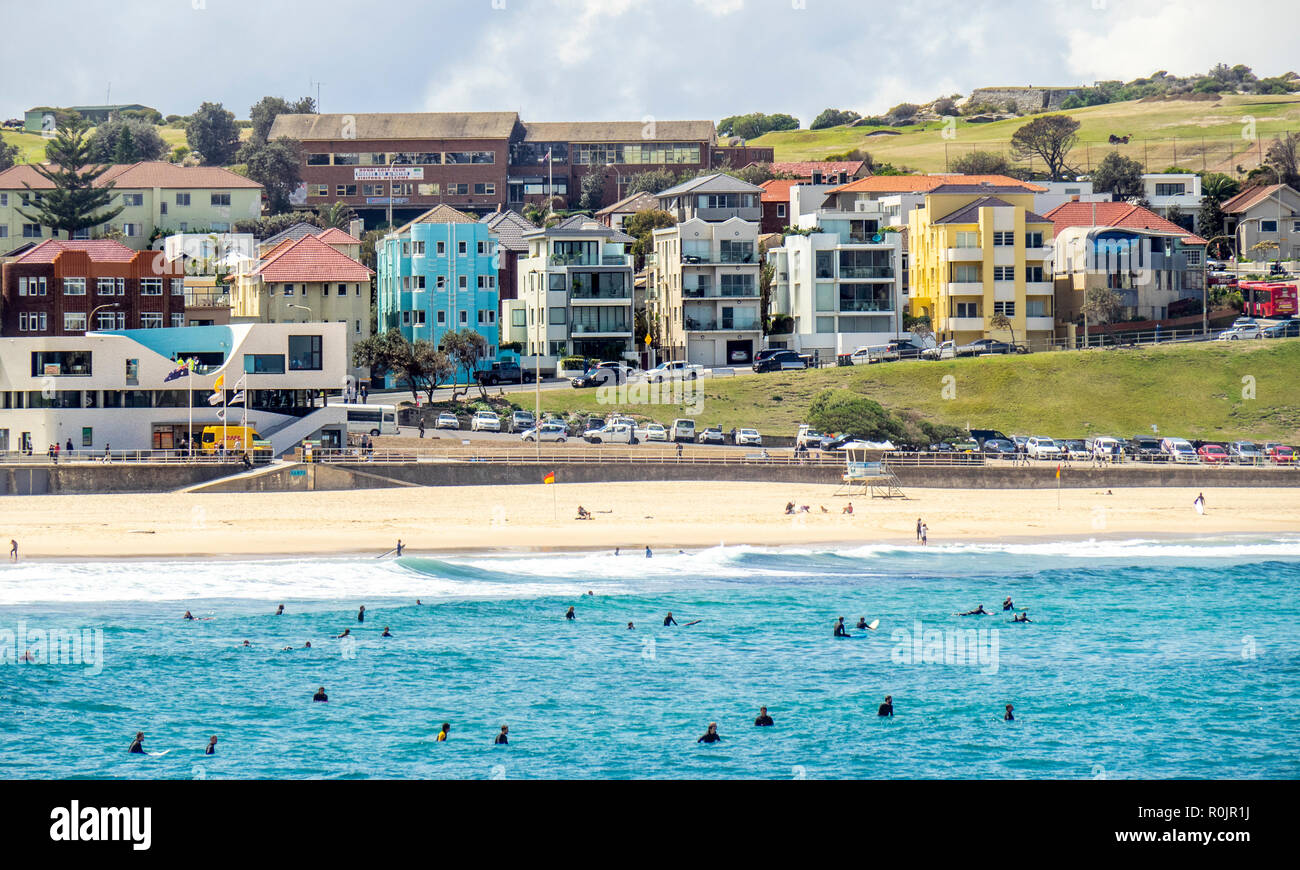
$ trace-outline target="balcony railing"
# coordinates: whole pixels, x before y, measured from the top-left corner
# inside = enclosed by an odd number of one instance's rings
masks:
[[[843,313],[893,313],[893,306],[891,302],[885,301],[880,302],[872,301],[864,301],[860,302],[841,302],[839,311]]]
[[[230,307],[230,293],[185,293],[185,304],[187,308],[204,307]]]
[[[604,300],[614,300],[619,299],[624,300],[630,298],[630,293],[626,287],[616,289],[608,288],[592,288],[574,285],[571,295],[573,299]]]
[[[685,321],[687,331],[699,332],[720,331],[755,331],[760,328],[758,318],[724,318],[720,320],[712,319],[697,319],[687,317]]]
[[[840,267],[840,280],[850,279],[854,280],[869,279],[892,279],[895,275],[893,267],[868,267],[852,268]]]
[[[600,324],[573,323],[571,333],[575,335],[606,334],[614,335],[621,334],[627,334],[630,329],[626,323]]]
[[[729,286],[719,287],[705,286],[707,287],[683,288],[683,297],[692,299],[715,298],[756,298],[760,295],[757,286],[747,286],[741,287]]]

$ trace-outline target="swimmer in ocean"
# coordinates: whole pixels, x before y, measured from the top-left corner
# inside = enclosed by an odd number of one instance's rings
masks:
[[[721,738],[717,731],[717,723],[710,723],[705,734],[698,739],[696,743],[703,743],[710,744],[720,742]]]
[[[960,616],[989,615],[993,615],[986,611],[985,611],[981,603],[975,610],[974,610],[958,614]]]
[[[576,620],[575,606],[570,606],[567,611],[565,615],[566,620],[570,620],[571,621]]]
[[[1008,612],[1014,610],[1014,605],[1011,597],[1009,595],[1003,603],[1003,612]]]
[[[440,731],[436,737],[436,742],[444,742],[448,739],[451,728],[450,723],[443,722]]]
[[[893,711],[892,696],[886,696],[883,703],[878,707],[878,717],[891,717],[894,715]]]
[[[494,741],[494,745],[508,745],[508,725],[502,725],[500,732],[496,737]]]
[[[1014,721],[1013,709],[1014,709],[1013,705],[1007,703],[1005,710],[1004,721]]]
[[[327,702],[328,698],[324,686],[320,686],[312,698],[313,702]]]
[[[860,618],[856,626],[857,629],[862,630],[868,630],[869,628],[864,616]]]
[[[774,727],[774,722],[772,718],[768,713],[766,706],[761,706],[758,717],[756,718],[754,723],[755,727]]]
[[[381,634],[381,637],[390,638],[394,636],[389,632],[389,627],[386,626]]]
[[[218,740],[217,736],[211,736],[208,744],[205,749],[204,755],[215,755],[216,751],[216,747]]]
[[[274,615],[279,616],[283,615],[284,611],[284,604],[279,604]]]
[[[844,624],[844,617],[839,617],[834,629],[834,637],[838,638],[841,637],[852,637],[847,632],[847,630]]]
[[[187,621],[194,621],[195,617],[191,613],[191,612],[187,610],[182,618]]]
[[[339,639],[350,636],[350,629],[345,629],[341,634],[336,637]]]
[[[251,642],[248,640],[244,640],[242,646],[244,648],[251,648]]]
[[[128,752],[131,754],[145,754],[143,747],[144,732],[137,732],[129,748]]]
[[[311,642],[309,641],[305,643],[304,649],[311,649]]]
[[[1030,623],[1032,622],[1028,616],[1027,610],[1015,615],[1012,621],[1014,623]]]
[[[357,617],[357,621],[360,623],[364,622],[365,618],[365,607],[364,605],[360,607]]]
[[[634,630],[634,623],[632,622],[628,622],[627,626],[627,630]]]
[[[678,625],[678,624],[673,617],[672,611],[669,611],[664,619],[663,624],[665,627],[670,626],[674,626]]]

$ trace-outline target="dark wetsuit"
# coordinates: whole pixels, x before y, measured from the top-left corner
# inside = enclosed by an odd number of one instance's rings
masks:
[[[565,613],[565,618],[569,620],[575,620],[577,615],[571,610]]]
[[[328,696],[323,692],[317,692],[313,697],[313,702],[328,702]]]
[[[381,636],[382,637],[390,638],[394,636],[386,629],[385,629]]]
[[[1003,610],[1005,612],[1012,611],[1014,608],[1014,604],[1009,600],[1003,604]]]
[[[843,624],[838,624],[835,626],[834,635],[836,637],[851,637]]]
[[[1014,721],[1014,716],[1011,711],[1007,711],[1004,717],[1004,721]]]
[[[696,743],[705,743],[710,744],[718,742],[721,740],[721,736],[713,732],[709,732],[702,736]]]
[[[205,750],[205,755],[215,755],[215,745],[210,743]]]
[[[754,725],[757,727],[774,727],[774,721],[770,715],[763,715],[756,718]]]
[[[878,717],[893,717],[893,707],[892,703],[882,703],[878,709]]]
[[[670,616],[664,618],[663,626],[675,626],[679,624]]]
[[[857,624],[856,628],[862,630],[868,630],[869,628],[868,624],[866,623],[865,619],[860,619],[859,623]]]
[[[142,746],[142,738],[135,738],[132,742],[128,751],[131,754],[146,754]]]
[[[503,733],[499,733],[495,739],[494,744],[497,745],[508,745],[507,735]]]

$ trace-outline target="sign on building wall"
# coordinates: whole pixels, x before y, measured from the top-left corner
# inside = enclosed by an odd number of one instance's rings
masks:
[[[424,167],[359,167],[354,169],[354,180],[361,181],[394,180],[424,180]]]

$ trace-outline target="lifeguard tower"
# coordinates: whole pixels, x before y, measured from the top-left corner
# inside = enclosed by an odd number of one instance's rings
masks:
[[[846,458],[846,470],[843,476],[843,485],[836,495],[852,496],[856,495],[874,498],[906,498],[898,479],[888,468],[883,452],[879,450],[860,448],[849,448],[844,451]]]

